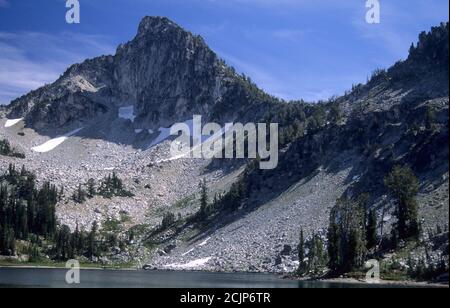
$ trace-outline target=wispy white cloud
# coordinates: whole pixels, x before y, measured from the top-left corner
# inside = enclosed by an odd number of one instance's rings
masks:
[[[66,68],[72,64],[80,62],[87,58],[104,54],[110,54],[115,51],[106,37],[65,32],[56,34],[50,34],[35,32],[0,32],[0,104],[4,104],[8,103],[13,99],[39,87],[54,81],[64,72]]]

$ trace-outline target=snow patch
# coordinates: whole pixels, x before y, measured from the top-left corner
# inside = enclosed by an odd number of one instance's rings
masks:
[[[7,121],[5,123],[4,127],[7,128],[11,127],[15,125],[24,119],[22,118],[18,118],[20,119],[7,119]]]
[[[210,238],[209,236],[206,240],[198,245],[199,246],[201,247],[206,245],[210,239]]]
[[[133,123],[136,117],[134,114],[134,107],[132,104],[131,106],[121,107],[119,109],[119,118],[120,118],[127,120],[131,120]]]
[[[184,264],[178,264],[176,263],[163,266],[166,268],[183,269],[194,269],[205,265],[212,259],[211,257],[207,257],[207,258],[198,259]]]
[[[135,129],[135,133],[138,134],[139,134],[144,130],[142,129]]]
[[[189,254],[195,250],[193,247],[192,249],[191,249],[186,252],[181,255],[184,256],[185,256]]]
[[[48,152],[53,150],[60,145],[70,137],[74,135],[83,129],[84,128],[79,128],[62,136],[52,139],[48,141],[41,145],[32,148],[32,152],[33,151],[40,153],[43,153]]]
[[[155,164],[159,164],[172,161],[189,157],[189,154],[191,153],[186,153],[188,154],[183,154],[166,159],[164,159],[153,162]]]
[[[201,247],[202,247],[206,245],[211,238],[212,237],[209,237],[206,239],[201,243],[196,246]],[[191,248],[191,249],[182,254],[182,256],[185,256],[189,254],[195,250],[195,248]]]

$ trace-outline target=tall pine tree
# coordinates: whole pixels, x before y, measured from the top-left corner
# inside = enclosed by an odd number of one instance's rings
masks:
[[[418,207],[416,199],[416,196],[419,190],[419,182],[410,168],[406,166],[402,167],[396,165],[385,179],[385,184],[390,193],[394,198],[396,203],[396,207],[397,224],[396,229],[400,240],[401,239],[416,238],[419,236],[420,230],[418,214]]]

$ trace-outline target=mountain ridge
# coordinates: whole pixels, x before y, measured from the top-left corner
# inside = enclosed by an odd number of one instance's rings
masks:
[[[141,22],[136,35],[133,40],[119,46],[115,55],[95,58],[73,65],[53,84],[47,85],[13,101],[6,107],[9,118],[25,118],[25,122],[36,129],[47,126],[56,128],[77,120],[88,120],[111,109],[126,105],[134,105],[138,122],[150,129],[171,125],[181,117],[189,118],[194,114],[201,114],[211,119],[221,117],[230,120],[236,118],[236,113],[233,109],[242,110],[243,106],[236,106],[234,101],[227,96],[229,91],[243,91],[242,97],[251,96],[246,88],[254,85],[249,85],[220,59],[206,44],[200,36],[195,36],[168,19],[160,17],[145,17]],[[69,103],[74,100],[78,100],[78,106],[74,106]],[[177,109],[177,117],[172,113]]]

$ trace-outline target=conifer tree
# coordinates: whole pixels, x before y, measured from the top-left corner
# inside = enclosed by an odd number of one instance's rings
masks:
[[[306,254],[305,251],[305,242],[303,229],[301,229],[300,234],[300,236],[298,248],[298,254],[299,262],[298,273],[299,275],[303,275],[306,274],[307,269],[307,265],[305,261]]]
[[[406,166],[405,167],[395,166],[385,179],[385,184],[390,193],[395,198],[396,206],[397,225],[396,227],[399,239],[417,238],[420,232],[420,228],[418,216],[418,207],[416,199],[416,196],[419,190],[419,182],[410,168]]]
[[[169,228],[167,227],[171,227],[175,222],[176,221],[175,214],[171,213],[173,212],[168,212],[163,215],[162,224],[161,222],[161,227],[163,230]]]
[[[371,209],[369,212],[367,224],[367,229],[366,233],[367,237],[367,248],[369,249],[375,247],[377,243],[377,218],[375,210]]]
[[[88,185],[87,194],[88,198],[93,198],[96,194],[95,180],[91,178],[88,181],[87,187]]]
[[[330,217],[330,224],[327,235],[328,241],[329,267],[333,273],[338,274],[351,271],[351,270],[360,268],[362,266],[366,256],[365,211],[365,203],[368,198],[364,195],[361,195],[358,200],[354,201],[343,198],[339,199],[335,207],[332,211]]]
[[[79,184],[78,188],[74,193],[73,198],[74,202],[79,203],[84,203],[86,200],[86,195],[87,195],[83,188],[81,184]]]
[[[59,260],[67,260],[74,257],[71,236],[70,228],[69,227],[64,225],[58,230],[56,240],[56,258]]]
[[[96,221],[93,222],[92,227],[88,237],[88,249],[87,254],[88,256],[92,261],[93,257],[97,256],[98,247],[97,242],[97,237],[98,225]]]
[[[206,219],[209,216],[210,212],[208,200],[208,190],[207,186],[206,179],[203,179],[200,184],[200,190],[201,188],[200,197],[200,202],[199,219],[202,220]]]
[[[337,222],[336,214],[336,210],[334,208],[330,215],[330,223],[327,236],[328,240],[328,244],[327,249],[328,249],[329,261],[328,266],[332,272],[337,273],[339,272],[341,264],[341,255],[340,251],[341,247],[341,230],[339,225]]]
[[[324,248],[324,244],[321,238],[317,235],[313,235],[312,239],[310,243],[310,248],[308,254],[308,271],[315,275],[316,275],[320,274],[324,267],[326,263],[325,260]]]

